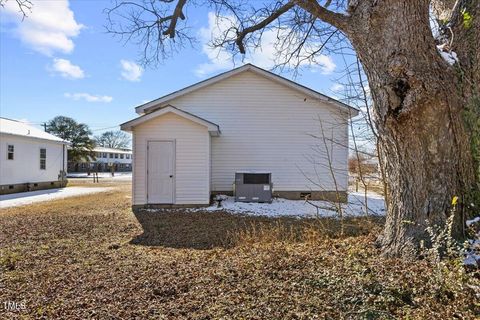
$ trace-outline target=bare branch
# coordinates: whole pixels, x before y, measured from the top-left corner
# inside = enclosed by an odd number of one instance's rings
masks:
[[[342,14],[331,11],[319,5],[317,1],[307,0],[296,0],[295,3],[299,6],[313,15],[319,19],[323,20],[325,22],[330,24],[348,34],[349,28],[349,18]],[[327,1],[328,5],[330,1]]]
[[[267,44],[275,47],[273,56],[275,68],[289,68],[296,75],[300,66],[314,65],[322,62],[315,59],[322,53],[336,47],[341,47],[345,35],[316,15],[304,9],[293,0],[279,0],[266,4],[248,3],[241,0],[208,0],[204,3],[214,6],[218,20],[223,22],[217,26],[221,33],[212,38],[211,47],[227,51],[235,61],[237,54],[245,55],[249,50],[260,50],[266,45],[262,41],[263,35],[267,34],[267,39],[272,39],[272,32],[276,33],[275,42]],[[199,35],[187,28],[187,6],[200,6],[197,2],[184,0],[118,0],[112,8],[105,10],[107,17],[107,32],[117,36],[126,43],[133,42],[141,46],[142,64],[159,63],[187,45],[193,44]],[[344,1],[326,1],[324,6],[330,6],[341,13],[344,9]],[[336,17],[340,19],[343,15],[324,9],[327,17]],[[331,43],[327,49],[326,43]],[[230,26],[224,24],[228,21]]]
[[[283,14],[290,10],[294,5],[291,1],[276,10],[271,13],[268,17],[257,24],[244,29],[244,30],[237,32],[237,36],[236,43],[239,49],[240,53],[244,54],[246,53],[244,44],[243,43],[245,36],[250,33],[260,30],[262,30],[268,25],[278,18]]]
[[[15,0],[19,9],[19,11],[22,15],[22,22],[27,16],[28,18],[28,14],[26,13],[31,13],[33,5],[31,1],[32,0]],[[2,9],[9,0],[0,0],[0,7],[2,7]]]
[[[170,38],[174,38],[175,34],[175,31],[178,19],[179,17],[181,20],[185,20],[185,16],[183,13],[183,7],[185,6],[186,0],[179,0],[179,1],[176,6],[174,12],[171,17],[171,22],[168,28],[163,34],[165,35],[169,35]]]
[[[169,57],[187,45],[192,45],[195,41],[195,36],[190,34],[186,25],[179,26],[179,20],[187,20],[183,11],[187,1],[185,0],[143,0],[141,1],[118,1],[112,8],[104,10],[107,16],[107,32],[117,36],[126,43],[133,41],[143,48],[141,61],[143,65],[156,64]],[[166,41],[177,37],[178,41]]]

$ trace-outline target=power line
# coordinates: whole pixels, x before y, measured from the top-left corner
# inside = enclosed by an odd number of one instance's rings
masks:
[[[102,128],[93,130],[90,130],[93,132],[100,131],[108,129],[118,128],[119,126],[117,125],[115,126]]]

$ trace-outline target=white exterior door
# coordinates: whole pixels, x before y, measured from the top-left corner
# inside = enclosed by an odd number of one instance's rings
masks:
[[[174,141],[148,141],[147,158],[147,200],[149,204],[174,204],[174,198],[175,150]]]

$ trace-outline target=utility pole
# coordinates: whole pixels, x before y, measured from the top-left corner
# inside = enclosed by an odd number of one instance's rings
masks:
[[[47,132],[47,126],[46,122],[43,123],[44,131]]]

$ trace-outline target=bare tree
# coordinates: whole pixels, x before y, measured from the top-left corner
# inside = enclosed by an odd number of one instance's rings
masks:
[[[260,2],[247,2],[239,0],[212,0],[200,3],[210,4],[220,16],[228,17],[232,23],[219,38],[212,40],[212,45],[230,50],[234,54],[244,54],[259,47],[265,30],[276,31],[277,64],[281,67],[297,67],[315,63],[319,52],[337,52],[351,44],[363,67],[369,82],[373,105],[372,113],[378,138],[378,146],[388,185],[388,210],[385,229],[380,242],[384,253],[391,255],[408,255],[416,251],[423,239],[428,242],[427,225],[446,224],[452,196],[457,195],[464,204],[468,203],[470,194],[479,190],[474,158],[470,143],[472,130],[465,126],[463,115],[467,107],[478,102],[480,75],[480,2],[473,0],[427,0],[409,1],[387,0],[349,0],[325,1],[303,0]],[[169,49],[177,49],[187,43],[191,43],[196,33],[188,33],[186,12],[189,6],[201,5],[197,1],[149,0],[140,5],[124,0],[108,11],[110,31],[136,41],[143,45],[144,61],[148,62],[168,56]],[[439,26],[437,34],[433,34],[430,25],[430,12]],[[459,235],[463,221],[455,219],[454,235]]]
[[[340,96],[340,101],[356,107],[360,110],[359,117],[351,118],[350,125],[351,145],[350,152],[352,155],[349,160],[349,171],[355,179],[356,191],[358,191],[358,180],[362,183],[364,194],[365,213],[369,213],[368,202],[369,197],[368,190],[370,182],[374,180],[372,174],[376,173],[377,169],[376,164],[373,169],[370,163],[366,162],[371,161],[381,163],[378,153],[378,135],[374,127],[371,116],[372,104],[371,96],[367,93],[368,89],[368,83],[364,80],[365,76],[357,58],[347,60],[346,58],[352,50],[346,52],[342,52],[344,67],[340,75],[336,80],[340,87],[335,94]],[[376,182],[384,186],[383,194],[386,196],[385,181],[383,171],[380,170],[381,173]]]
[[[348,200],[345,189],[339,185],[338,180],[343,178],[347,178],[349,174],[335,165],[336,160],[333,155],[338,147],[345,147],[340,139],[334,136],[334,129],[339,123],[328,121],[325,128],[325,121],[318,115],[319,130],[319,134],[311,133],[305,135],[313,139],[310,145],[311,153],[303,155],[311,167],[308,171],[297,164],[297,168],[309,183],[319,189],[326,192],[325,197],[321,203],[313,202],[308,193],[304,198],[305,202],[316,208],[317,214],[317,218],[321,217],[320,210],[328,210],[336,212],[340,221],[340,234],[343,235],[344,231],[344,213],[343,206]],[[328,193],[334,191],[334,197],[330,197]],[[332,133],[328,137],[327,133]]]
[[[100,135],[95,137],[95,142],[97,146],[112,148],[123,149],[129,148],[131,144],[131,139],[130,135],[124,132],[120,131],[107,131]]]
[[[18,9],[22,16],[22,20],[26,17],[27,17],[30,12],[31,12],[33,5],[33,3],[29,0],[0,0],[0,7],[4,8],[7,3],[8,2],[15,1],[18,7]]]
[[[142,62],[144,65],[155,64],[169,57],[180,49],[187,45],[191,45],[195,42],[195,37],[190,35],[189,30],[186,26],[186,24],[181,22],[186,20],[186,15],[183,13],[187,0],[166,0],[162,1],[154,0],[142,0],[140,1],[116,1],[113,7],[105,10],[108,22],[106,27],[107,31],[120,37],[126,42],[133,41],[142,47]],[[117,23],[117,21],[124,21],[127,23]]]

